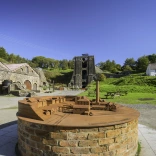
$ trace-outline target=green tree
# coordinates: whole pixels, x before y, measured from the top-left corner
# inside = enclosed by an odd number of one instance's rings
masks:
[[[117,70],[117,71],[121,71],[121,65],[120,64],[116,64],[116,66],[115,66]]]
[[[154,54],[146,56],[148,57],[150,63],[156,63],[156,54]]]
[[[33,58],[32,61],[32,62],[36,64],[36,66],[42,68],[46,67],[47,64],[46,59],[45,57],[41,56],[37,56]]]
[[[69,60],[68,63],[68,68],[70,69],[74,69],[74,61],[73,60]]]
[[[59,68],[59,61],[58,60],[54,60],[54,64],[53,64],[55,69]]]
[[[124,67],[125,66],[129,65],[127,66],[131,67],[131,69],[135,70],[136,66],[136,60],[135,62],[134,58],[127,58],[124,63]]]
[[[123,67],[123,71],[132,71],[132,69],[130,65],[126,65]]]
[[[16,59],[16,57],[12,52],[8,57],[8,61],[11,63],[15,63]]]
[[[7,60],[8,58],[8,54],[4,48],[2,47],[0,47],[0,58]]]
[[[60,61],[60,67],[63,71],[64,70],[68,69],[68,60],[64,59]]]
[[[149,63],[149,60],[147,56],[141,56],[143,57],[139,57],[137,61],[137,71],[144,72],[145,72]]]

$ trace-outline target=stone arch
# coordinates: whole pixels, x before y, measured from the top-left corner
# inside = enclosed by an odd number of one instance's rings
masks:
[[[33,90],[35,90],[36,92],[37,88],[37,84],[35,82],[33,85]]]
[[[27,79],[24,83],[26,87],[26,89],[31,90],[32,88],[31,82],[28,80]]]

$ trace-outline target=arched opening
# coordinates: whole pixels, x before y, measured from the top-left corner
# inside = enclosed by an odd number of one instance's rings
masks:
[[[33,85],[33,90],[36,91],[37,89],[37,84],[35,82]]]
[[[87,58],[82,58],[82,68],[87,68]]]
[[[26,87],[26,89],[31,90],[32,86],[31,88],[31,82],[28,80],[27,79],[24,83]]]

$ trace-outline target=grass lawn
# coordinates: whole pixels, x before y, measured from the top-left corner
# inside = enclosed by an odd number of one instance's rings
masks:
[[[123,96],[118,96],[114,98],[111,98],[105,99],[105,101],[118,103],[123,104],[156,104],[156,93],[128,93],[127,95]],[[78,95],[81,96],[86,96],[90,98],[91,99],[97,98],[96,97],[96,93],[95,96],[91,95],[92,96],[88,96],[88,91],[86,91]],[[105,96],[103,96],[107,93],[105,92],[100,92],[100,98],[105,98]]]

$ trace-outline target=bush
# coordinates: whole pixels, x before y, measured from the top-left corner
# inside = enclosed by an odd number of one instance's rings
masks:
[[[106,78],[107,77],[103,74],[100,73],[96,74],[97,80],[100,81],[104,81]]]

